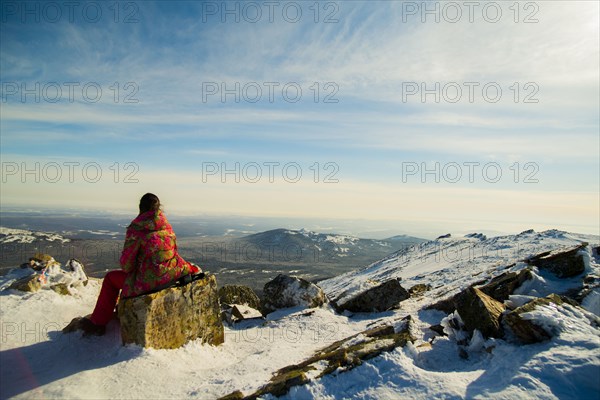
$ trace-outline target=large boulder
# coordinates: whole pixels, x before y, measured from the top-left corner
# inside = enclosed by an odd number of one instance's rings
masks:
[[[508,299],[511,294],[527,280],[532,278],[531,270],[526,268],[518,272],[506,272],[492,279],[490,282],[483,286],[479,287],[481,291],[498,301],[503,302]]]
[[[184,286],[167,288],[158,292],[131,298],[121,299],[118,305],[118,312],[121,324],[121,336],[124,344],[133,343],[146,347],[161,349],[176,349],[191,340],[201,338],[203,343],[218,345],[224,342],[224,329],[221,319],[216,280],[215,275],[207,274],[204,278],[196,280]]]
[[[236,304],[241,305],[245,305],[257,310],[261,309],[260,299],[250,287],[242,285],[225,285],[219,289],[219,298],[221,305],[225,304],[230,305]]]
[[[576,306],[576,303],[569,299],[555,294],[552,294],[544,298],[537,298],[518,308],[507,314],[503,319],[518,339],[525,344],[535,343],[550,339],[552,336],[552,332],[550,332],[544,327],[536,324],[532,321],[522,317],[523,314],[531,311],[540,306],[547,306],[551,304],[560,305],[567,303]]]
[[[400,302],[409,298],[410,294],[401,286],[398,279],[392,279],[379,285],[369,289],[357,295],[342,303],[337,304],[338,310],[347,310],[353,312],[383,312],[398,307]]]
[[[542,253],[525,260],[528,264],[533,265],[542,270],[547,270],[560,278],[567,278],[579,275],[585,271],[585,264],[583,251],[589,244],[584,242],[567,250],[560,250]]]
[[[264,300],[263,309],[267,314],[278,309],[299,306],[311,308],[322,306],[326,301],[326,297],[322,289],[318,286],[302,278],[280,274],[274,279],[266,283],[263,290]]]
[[[455,297],[455,307],[463,322],[467,330],[471,332],[477,329],[487,338],[492,337],[500,338],[503,334],[500,320],[505,308],[504,304],[499,302],[478,289],[473,287],[469,287]]]

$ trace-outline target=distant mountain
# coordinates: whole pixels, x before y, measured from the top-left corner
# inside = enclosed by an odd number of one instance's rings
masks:
[[[305,229],[293,230],[280,228],[242,237],[238,241],[269,251],[275,255],[279,254],[283,257],[297,257],[301,254],[316,257],[320,260],[334,260],[344,258],[371,258],[388,254],[411,246],[415,246],[427,240],[403,235],[381,240],[360,238],[348,235],[325,233],[319,233]]]
[[[427,241],[428,240],[424,239],[407,235],[398,235],[387,238],[382,240],[389,242],[394,242],[413,243],[422,243]]]

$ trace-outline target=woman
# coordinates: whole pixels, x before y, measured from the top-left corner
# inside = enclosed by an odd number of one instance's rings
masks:
[[[119,296],[120,291],[122,297],[133,297],[164,286],[184,276],[201,272],[198,267],[185,261],[177,252],[176,237],[172,228],[161,209],[160,201],[156,195],[147,192],[141,199],[139,205],[139,214],[131,223],[127,229],[124,247],[120,260],[121,270],[110,271],[106,275],[94,310],[91,316],[76,318],[62,331],[66,333],[80,329],[84,331],[84,335],[103,335],[107,324],[112,318]]]

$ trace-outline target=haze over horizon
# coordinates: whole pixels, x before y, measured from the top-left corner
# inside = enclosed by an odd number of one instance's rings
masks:
[[[0,11],[0,133],[2,174],[1,209],[81,209],[134,214],[141,194],[152,191],[161,198],[169,215],[236,216],[290,221],[290,227],[339,227],[349,232],[405,233],[430,238],[448,232],[482,231],[516,233],[528,229],[556,229],[595,234],[600,233],[600,110],[599,3],[586,1],[490,2],[434,2],[388,1],[316,2],[78,2],[78,7],[50,1],[5,2]]]

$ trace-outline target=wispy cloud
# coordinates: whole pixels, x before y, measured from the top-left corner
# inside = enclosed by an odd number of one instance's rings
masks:
[[[534,161],[556,166],[546,171],[543,190],[554,193],[573,183],[569,176],[587,177],[592,188],[597,187],[599,154],[599,6],[597,2],[537,2],[536,23],[522,23],[528,13],[523,8],[516,23],[512,11],[502,2],[503,18],[495,24],[485,20],[479,7],[470,23],[466,7],[459,23],[421,21],[421,15],[407,15],[404,2],[337,2],[336,23],[322,23],[325,10],[316,24],[306,2],[302,4],[305,17],[298,23],[288,23],[279,15],[274,22],[245,23],[221,22],[219,16],[205,19],[203,2],[148,2],[139,2],[139,24],[114,23],[108,18],[98,23],[3,23],[1,57],[3,101],[0,121],[2,154],[63,156],[66,148],[84,159],[131,159],[150,169],[153,160],[164,152],[173,155],[161,160],[168,174],[186,176],[187,159],[218,159],[227,162],[258,160],[338,161],[354,184],[353,196],[392,199],[405,198],[406,194],[397,189],[394,178],[398,171],[391,160],[471,160]],[[54,104],[6,94],[6,83],[27,84],[29,89],[37,82],[63,84],[64,98]],[[261,87],[264,95],[255,103],[229,95],[223,103],[220,93],[206,98],[206,83],[229,89],[251,83]],[[428,89],[449,84],[461,87],[463,96],[455,103],[443,96],[437,103],[433,94],[406,96],[407,82]],[[80,91],[72,103],[66,100],[66,82],[95,83],[103,89],[101,100],[91,103],[84,100]],[[287,82],[301,86],[302,100],[296,103],[284,100],[281,89]],[[486,101],[481,90],[486,83],[494,83],[503,89],[499,102]],[[224,208],[237,206],[223,200],[231,189],[211,188],[211,199]],[[363,213],[374,218],[377,211],[336,207],[352,216]],[[312,213],[309,202],[284,199],[297,205],[297,213]],[[477,82],[474,101],[469,101],[467,83]],[[274,101],[268,101],[269,83],[278,83]],[[371,180],[391,182],[376,189],[363,185]],[[587,186],[574,191],[570,204],[580,200],[578,193],[588,193]],[[133,86],[137,103],[124,103],[124,97],[132,94]],[[429,209],[423,196],[413,206]],[[323,99],[331,93],[338,103],[325,103]],[[525,96],[531,95],[538,103],[524,103]],[[568,200],[553,196],[552,205]],[[246,197],[237,186],[231,193]],[[327,192],[316,192],[314,196],[328,196]],[[518,204],[510,203],[518,215]],[[432,185],[432,193],[442,189]]]

